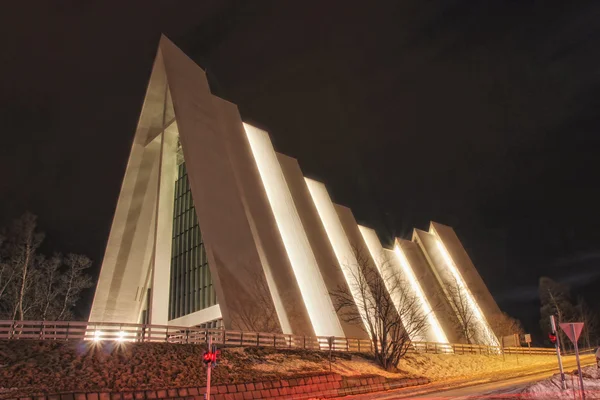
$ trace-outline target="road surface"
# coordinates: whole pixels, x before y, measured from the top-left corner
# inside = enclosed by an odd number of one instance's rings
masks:
[[[361,395],[344,397],[344,399],[361,400],[380,400],[403,399],[428,399],[432,400],[459,399],[475,399],[480,398],[488,400],[494,399],[502,399],[502,393],[514,392],[532,383],[546,379],[558,372],[558,366],[556,369],[535,373],[524,376],[511,377],[495,381],[476,384],[465,386],[458,388],[452,388],[444,387],[443,383],[432,384],[420,387],[394,390],[383,392]],[[565,363],[565,371],[572,371],[576,366],[575,361]],[[582,366],[593,364],[592,358],[582,359]],[[514,396],[506,398],[514,398]]]
[[[487,383],[455,389],[441,391],[420,396],[410,397],[408,398],[423,399],[475,399],[480,398],[491,399],[502,399],[501,393],[515,392],[529,384],[543,380],[552,376],[557,371],[545,372],[539,374],[521,377],[512,378],[500,381]],[[388,397],[391,399],[395,397]]]

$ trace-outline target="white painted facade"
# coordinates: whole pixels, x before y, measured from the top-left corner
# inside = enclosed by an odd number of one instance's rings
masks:
[[[333,203],[323,183],[304,178],[296,160],[275,152],[267,132],[243,122],[235,105],[212,95],[204,71],[168,40],[162,36],[142,109],[113,222],[90,316],[92,322],[145,322],[162,325],[195,326],[220,319],[225,328],[241,328],[249,312],[266,313],[266,309],[274,309],[280,332],[305,335],[367,337],[360,324],[352,326],[336,312],[331,292],[339,288],[350,288],[356,302],[362,302],[361,294],[352,289],[352,277],[360,272],[356,266],[355,249],[365,249],[370,264],[383,276],[395,273],[407,282],[406,290],[417,297],[428,317],[428,328],[416,340],[448,342],[449,324],[432,305],[431,285],[423,288],[418,270],[426,271],[431,282],[443,286],[449,270],[469,294],[471,285],[487,292],[482,307],[469,295],[486,330],[490,328],[485,319],[498,309],[451,228],[433,222],[429,233],[416,231],[412,242],[397,241],[392,250],[383,247],[374,230],[358,225],[350,209]],[[217,303],[173,317],[174,270],[182,283],[178,289],[186,306],[193,304],[206,282],[187,266],[182,270],[173,269],[175,185],[182,156],[185,161],[187,177],[199,228]],[[391,259],[384,269],[381,261],[382,254]],[[431,243],[440,243],[436,250]]]

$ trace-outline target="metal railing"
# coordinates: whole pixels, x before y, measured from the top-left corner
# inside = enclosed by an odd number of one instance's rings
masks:
[[[63,321],[0,321],[0,340],[78,340],[132,342],[162,342],[178,344],[202,344],[208,342],[208,336],[212,337],[213,343],[228,346],[259,346],[286,349],[301,349],[352,352],[373,352],[373,342],[368,339],[316,336],[316,337],[287,334],[252,332],[233,330],[172,326],[120,323]],[[485,354],[489,355],[498,354],[551,355],[555,354],[554,348],[503,347],[467,344],[455,344],[428,342],[411,342],[407,351],[413,353],[424,353]]]

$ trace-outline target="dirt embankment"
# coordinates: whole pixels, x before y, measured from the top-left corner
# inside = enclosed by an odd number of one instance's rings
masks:
[[[101,344],[90,342],[9,341],[0,343],[0,390],[6,392],[16,388],[32,392],[119,391],[201,386],[206,384],[206,368],[200,359],[206,347],[195,345],[177,345],[162,343],[122,343],[108,342]],[[329,360],[329,354],[325,352],[250,347],[246,348],[222,348],[219,364],[213,371],[212,380],[213,384],[263,381],[326,373],[331,371],[346,376],[369,375],[380,375],[392,378],[412,377],[412,374],[386,372],[367,359],[360,356],[342,353],[333,354],[331,366]]]
[[[0,343],[0,397],[17,388],[31,393],[38,392],[49,393],[87,391],[122,391],[204,386],[206,382],[206,369],[200,358],[206,347],[195,345],[186,345],[159,343],[127,343],[107,342],[100,344],[92,342],[6,341]],[[437,381],[512,374],[543,366],[551,367],[556,364],[555,356],[511,356],[407,354],[400,363],[398,372],[393,373],[382,370],[365,355],[342,353],[334,353],[331,362],[327,352],[249,347],[245,348],[223,348],[219,364],[213,371],[213,384],[256,382],[333,372],[347,377],[370,375],[379,375],[387,378],[424,377]]]

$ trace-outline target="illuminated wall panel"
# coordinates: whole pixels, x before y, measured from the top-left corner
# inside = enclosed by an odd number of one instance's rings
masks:
[[[316,335],[313,327],[281,235],[248,139],[247,134],[236,106],[226,101],[215,97],[222,115],[221,119],[230,162],[234,171],[242,202],[263,268],[266,281],[275,306],[282,329],[284,333],[293,333],[299,335]],[[255,301],[248,298],[248,302]]]
[[[451,227],[441,224],[435,222],[431,222],[429,232],[437,237],[443,244],[448,254],[457,267],[466,285],[475,295],[479,306],[488,320],[495,317],[501,313],[501,311],[492,296],[483,280],[471,260],[454,231]]]
[[[399,246],[395,246],[393,251],[383,249],[375,231],[374,230],[363,226],[359,226],[360,231],[375,263],[387,286],[391,297],[401,314],[401,318],[405,313],[400,305],[405,295],[412,299],[416,299],[420,307],[420,311],[427,317],[427,328],[420,334],[410,339],[414,341],[425,341],[447,343],[448,341],[444,332],[438,321],[436,316],[419,283],[407,259],[402,250]],[[402,293],[395,289],[394,277],[398,277],[403,284]],[[410,320],[406,320],[407,315],[404,316],[403,324],[410,323]]]
[[[307,237],[295,207],[294,203],[270,140],[267,133],[257,128],[244,124],[245,129],[270,203],[282,238],[291,263],[315,332],[318,336],[343,336],[343,332]]]
[[[162,162],[160,170],[160,188],[158,196],[156,233],[154,254],[152,265],[154,272],[150,274],[152,295],[151,297],[152,303],[148,305],[151,310],[148,320],[151,324],[166,325],[169,320],[169,286],[171,279],[172,236],[173,226],[174,192],[177,175],[176,149],[177,145],[177,131],[174,123],[166,128],[162,138]],[[140,301],[140,309],[143,310],[147,305]],[[167,114],[165,120],[172,114],[172,107]]]
[[[407,240],[397,238],[395,242],[395,248],[398,247],[404,256],[423,292],[425,297],[434,310],[438,322],[441,326],[442,330],[450,343],[458,343],[460,338],[456,333],[455,328],[457,320],[453,310],[429,264],[425,255],[417,243]]]
[[[493,345],[499,345],[498,341],[491,329],[473,294],[466,285],[457,267],[454,263],[441,241],[434,235],[419,230],[415,230],[417,241],[427,255],[428,260],[432,263],[432,268],[447,296],[450,296],[449,287],[460,291],[468,306],[471,308],[473,315],[477,322],[477,334],[475,338],[477,343]]]
[[[355,276],[360,273],[357,269],[357,262],[354,251],[334,206],[325,187],[322,183],[306,178],[306,182],[313,200],[337,259],[344,274],[347,283],[357,304],[364,301],[361,293],[356,286],[356,281]],[[362,315],[363,323],[366,319],[364,307],[359,307],[359,311]]]
[[[230,329],[240,320],[240,313],[244,311],[242,307],[254,298],[255,285],[249,287],[248,282],[258,279],[264,282],[264,271],[243,201],[243,194],[238,185],[237,177],[230,159],[226,130],[229,124],[242,123],[239,119],[231,121],[232,116],[224,113],[221,105],[211,93],[204,71],[163,35],[160,45],[171,95],[194,204],[205,246],[210,270],[225,328]]]
[[[400,246],[395,245],[394,249],[394,253],[403,272],[405,277],[409,281],[411,289],[421,304],[423,312],[427,315],[428,324],[428,328],[425,334],[427,341],[434,341],[440,343],[447,343],[448,339],[446,334],[440,323],[438,316],[438,312],[432,308],[430,300],[425,294],[420,283],[415,274],[404,252]]]
[[[155,60],[135,134],[110,231],[90,314],[90,321],[139,323],[141,309],[145,306],[147,289],[150,285],[156,227],[159,173],[159,165],[161,157],[161,144],[158,137],[164,129],[166,93],[166,81],[162,53],[159,51]],[[169,206],[163,202],[164,207],[161,212]]]
[[[326,233],[314,203],[299,165],[296,159],[277,153],[278,160],[283,172],[297,211],[320,269],[325,285],[330,293],[341,287],[348,288],[345,278]],[[349,323],[342,318],[338,318],[346,337],[365,339],[369,337],[360,326],[354,323]]]

